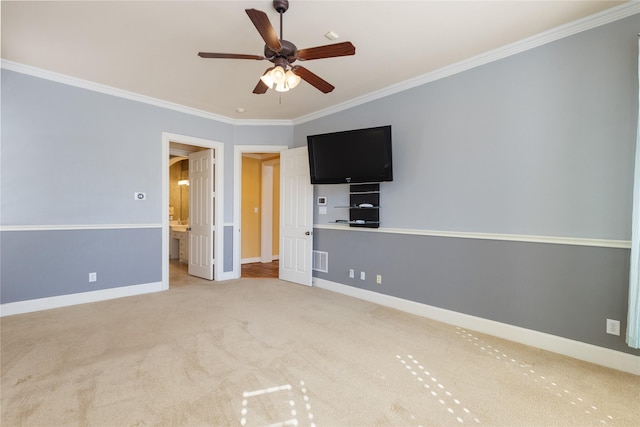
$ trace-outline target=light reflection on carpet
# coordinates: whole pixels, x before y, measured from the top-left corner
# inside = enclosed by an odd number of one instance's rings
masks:
[[[568,400],[571,405],[577,407],[581,407],[585,414],[599,419],[600,424],[605,425],[613,420],[612,415],[600,416],[598,413],[598,407],[587,402],[581,397],[564,388],[555,381],[547,378],[534,370],[531,365],[526,362],[519,361],[498,349],[491,346],[472,334],[472,333],[457,326],[456,334],[460,336],[473,345],[481,352],[499,361],[503,361],[506,365],[516,367],[524,376],[528,377],[535,383],[542,385],[545,389],[559,397]]]
[[[314,417],[304,381],[300,381],[297,389],[290,384],[243,392],[241,416],[241,426],[254,425],[273,427],[307,425],[315,427]],[[307,413],[301,421],[298,417],[303,413]]]
[[[422,386],[424,389],[429,391],[428,395],[434,399],[436,399],[439,404],[443,406],[450,415],[455,418],[458,423],[462,424],[473,421],[476,424],[480,424],[480,420],[472,414],[470,410],[464,406],[460,400],[454,397],[452,392],[448,391],[443,384],[438,381],[437,378],[422,365],[411,355],[407,355],[406,360],[400,355],[395,356],[400,362]]]

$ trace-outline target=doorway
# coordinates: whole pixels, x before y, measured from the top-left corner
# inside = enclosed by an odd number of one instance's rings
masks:
[[[213,153],[213,180],[210,210],[213,218],[211,251],[212,273],[213,280],[224,280],[223,262],[224,256],[224,240],[222,223],[223,213],[223,162],[224,156],[222,143],[208,140],[181,135],[166,133],[162,133],[162,195],[161,199],[162,211],[162,286],[164,290],[168,289],[171,276],[177,277],[172,273],[180,273],[179,269],[172,269],[170,275],[170,244],[171,240],[170,233],[170,179],[169,174],[170,156],[188,158],[190,154],[210,149]],[[174,207],[174,219],[175,217],[175,205]]]
[[[234,257],[234,277],[239,278],[245,275],[253,277],[278,277],[278,260],[272,257],[273,238],[278,245],[278,232],[272,233],[274,221],[279,224],[279,214],[275,219],[271,215],[273,198],[271,194],[273,189],[274,169],[278,174],[279,153],[288,146],[234,146],[234,222],[237,226],[233,237]],[[249,188],[254,187],[255,193],[260,194],[259,201],[253,193],[253,198],[242,189],[248,186],[243,184],[243,164],[259,167],[259,184],[249,185]],[[256,246],[249,256],[243,256],[243,244],[246,246],[252,244]],[[254,221],[246,221],[248,217],[252,217]],[[252,235],[255,239],[246,239]]]

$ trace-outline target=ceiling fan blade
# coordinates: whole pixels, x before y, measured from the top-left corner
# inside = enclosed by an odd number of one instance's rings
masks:
[[[253,91],[254,94],[264,94],[270,88],[260,79],[255,87]],[[265,75],[271,71],[274,67],[270,67],[262,74]]]
[[[211,58],[234,59],[243,59],[262,60],[266,59],[264,56],[256,55],[240,54],[222,53],[200,52],[197,55],[203,58]]]
[[[309,60],[327,58],[354,55],[355,53],[355,46],[350,42],[343,42],[334,44],[298,50],[297,59],[304,60]]]
[[[307,82],[319,90],[324,93],[328,93],[334,90],[335,87],[318,76],[307,69],[301,66],[293,66],[291,69],[293,73],[297,75]]]
[[[267,16],[264,12],[254,9],[245,9],[246,12],[268,47],[274,52],[279,52],[282,50],[282,46],[275,30],[271,24]]]
[[[257,84],[252,93],[257,94],[262,94],[266,93],[269,88],[268,87],[265,83],[262,82],[262,80],[259,80]]]

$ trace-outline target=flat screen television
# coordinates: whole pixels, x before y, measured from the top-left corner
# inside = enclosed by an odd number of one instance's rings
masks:
[[[392,146],[391,125],[371,128],[354,130],[307,136],[311,184],[373,183],[393,180],[392,163]]]

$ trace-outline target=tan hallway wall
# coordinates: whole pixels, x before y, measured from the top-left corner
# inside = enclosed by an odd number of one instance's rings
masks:
[[[241,260],[258,260],[261,256],[261,200],[262,178],[262,162],[274,160],[272,156],[264,159],[248,156],[243,156],[242,165],[242,203],[241,242],[242,246],[241,255]],[[279,223],[280,201],[280,167],[277,163],[273,165],[272,236],[272,257],[279,257]]]
[[[278,163],[273,166],[273,205],[272,228],[272,255],[275,257],[279,257],[279,238],[280,234],[279,230],[280,220],[280,164]]]
[[[242,203],[241,213],[242,217],[241,224],[241,260],[260,258],[260,240],[261,226],[260,222],[261,192],[261,160],[253,157],[243,156],[242,161]]]

